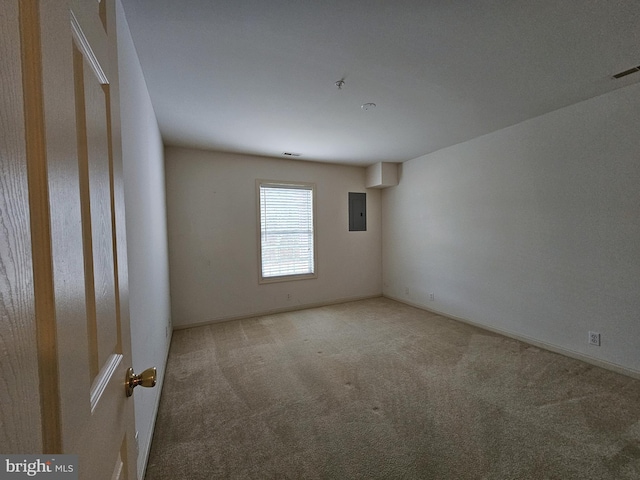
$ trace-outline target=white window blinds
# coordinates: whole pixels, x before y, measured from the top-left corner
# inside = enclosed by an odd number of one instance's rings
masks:
[[[263,279],[287,276],[306,275],[311,275],[315,274],[314,250],[313,185],[304,185],[260,183],[259,188],[260,211],[261,275]]]

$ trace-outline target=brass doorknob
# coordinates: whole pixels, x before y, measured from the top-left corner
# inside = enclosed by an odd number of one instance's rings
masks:
[[[157,372],[155,367],[144,370],[144,371],[136,376],[132,367],[127,370],[125,386],[126,390],[126,396],[129,397],[133,394],[133,389],[139,385],[145,387],[154,387],[156,384],[156,378]]]

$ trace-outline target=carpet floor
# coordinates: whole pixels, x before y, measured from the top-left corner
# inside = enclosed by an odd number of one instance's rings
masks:
[[[640,381],[384,298],[375,299],[215,324],[174,332],[145,480],[210,479],[556,479],[640,479]]]

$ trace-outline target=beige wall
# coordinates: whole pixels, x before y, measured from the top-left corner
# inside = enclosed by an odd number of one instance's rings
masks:
[[[136,389],[134,394],[136,430],[139,434],[138,475],[142,477],[149,451],[165,368],[170,339],[171,320],[170,315],[168,262],[163,147],[162,141],[143,75],[120,2],[117,2],[118,44],[123,161],[129,280],[129,300],[133,366],[136,373],[154,365],[158,370],[158,385],[152,389]]]
[[[381,244],[380,191],[364,189],[365,168],[284,160],[169,147],[165,151],[172,310],[173,323],[177,327],[345,300],[381,295]],[[316,279],[258,285],[258,248],[255,179],[312,182],[316,184],[317,256],[318,275]],[[348,192],[366,192],[367,196],[367,232],[348,232]]]
[[[385,295],[406,301],[597,360],[640,373],[640,85],[636,84],[402,164],[400,184],[383,192],[383,277]],[[602,333],[601,347],[587,345],[589,330]]]

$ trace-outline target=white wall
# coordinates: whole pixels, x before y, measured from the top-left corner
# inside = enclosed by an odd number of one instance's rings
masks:
[[[640,175],[640,85],[636,84],[402,164],[400,184],[383,192],[383,294],[473,322],[640,372]],[[589,329],[602,333],[602,347],[586,344]]]
[[[165,368],[171,330],[167,239],[163,144],[136,52],[129,31],[121,4],[117,1],[118,42],[124,181],[126,218],[133,369],[138,373],[151,366],[157,366],[159,381],[154,389],[137,388],[134,393],[136,429],[139,433],[138,474],[142,477],[149,451]]]
[[[172,317],[175,326],[184,326],[338,301],[381,295],[381,252],[380,191],[364,189],[365,168],[227,154],[171,147],[165,150],[171,281]],[[258,247],[255,179],[300,181],[316,183],[317,241],[318,278],[314,279],[258,285]],[[367,193],[367,232],[348,232],[348,195],[350,191]]]

